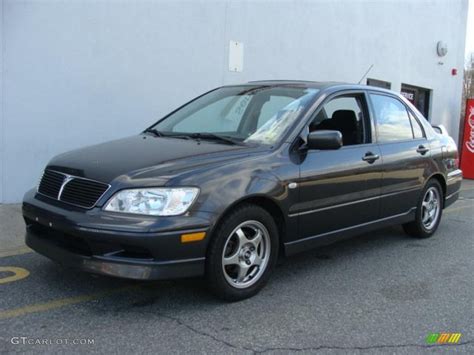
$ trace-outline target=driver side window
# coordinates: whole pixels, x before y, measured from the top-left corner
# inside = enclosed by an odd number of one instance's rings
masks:
[[[362,144],[368,142],[369,135],[365,127],[367,126],[366,119],[367,118],[365,100],[363,95],[346,95],[339,96],[327,102],[319,112],[311,123],[309,127],[310,132],[320,130],[336,130],[342,133],[343,140],[343,146]]]

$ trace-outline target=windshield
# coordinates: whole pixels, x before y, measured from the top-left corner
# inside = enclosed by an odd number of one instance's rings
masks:
[[[292,125],[310,105],[319,90],[311,88],[255,86],[236,86],[217,89],[195,100],[167,117],[155,125],[151,129],[170,136],[192,136],[200,133],[200,137],[219,136],[243,142],[251,142],[270,145],[276,143],[289,129]]]

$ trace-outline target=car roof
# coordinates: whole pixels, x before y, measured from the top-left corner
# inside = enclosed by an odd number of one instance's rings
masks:
[[[382,92],[399,95],[393,91],[377,87],[366,85],[347,83],[341,82],[323,81],[319,82],[317,81],[295,80],[260,80],[258,81],[250,81],[246,83],[233,85],[225,85],[228,86],[256,86],[285,87],[291,86],[293,87],[314,88],[322,91],[355,90],[370,90]]]

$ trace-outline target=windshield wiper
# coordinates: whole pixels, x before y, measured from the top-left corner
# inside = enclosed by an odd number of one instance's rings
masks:
[[[189,133],[185,133],[175,132],[177,133],[169,132],[163,132],[153,128],[149,128],[144,131],[146,133],[151,133],[157,137],[166,137],[182,139],[197,139],[210,140],[222,142],[227,144],[238,145],[246,145],[241,141],[227,136],[223,136],[211,133],[205,132]]]
[[[168,137],[182,139],[191,139],[189,136],[189,135],[177,133],[164,132],[156,130],[157,129],[147,129],[143,132],[146,133],[151,133],[157,137]]]
[[[216,134],[205,132],[202,132],[198,133],[190,133],[186,135],[188,136],[195,139],[212,140],[234,145],[245,145],[243,142],[237,139],[228,136],[224,136]]]
[[[157,137],[163,137],[164,135],[164,134],[156,129],[152,128],[149,128],[145,130],[144,133],[151,133]]]

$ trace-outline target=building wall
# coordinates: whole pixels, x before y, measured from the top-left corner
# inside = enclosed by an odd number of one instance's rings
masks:
[[[335,1],[200,1],[25,1],[3,0],[3,78],[0,155],[0,202],[18,202],[27,189],[35,185],[45,164],[54,155],[75,148],[137,133],[177,106],[206,90],[220,85],[262,79],[295,79],[357,82],[370,65],[375,64],[368,77],[392,82],[392,90],[399,91],[402,83],[433,89],[431,119],[447,127],[457,139],[461,95],[462,75],[451,76],[451,67],[462,71],[467,10],[467,0],[385,1],[376,2],[347,0]],[[228,48],[230,39],[244,43],[244,64],[242,73],[228,71]],[[436,54],[436,43],[440,40],[447,42],[449,51],[442,64]]]
[[[3,116],[3,92],[4,80],[3,82],[4,63],[3,58],[4,48],[3,44],[5,36],[5,29],[3,17],[3,12],[4,4],[3,0],[0,0],[0,62],[0,204],[3,200],[3,175],[4,148],[3,139],[5,132],[3,121],[4,121]]]

